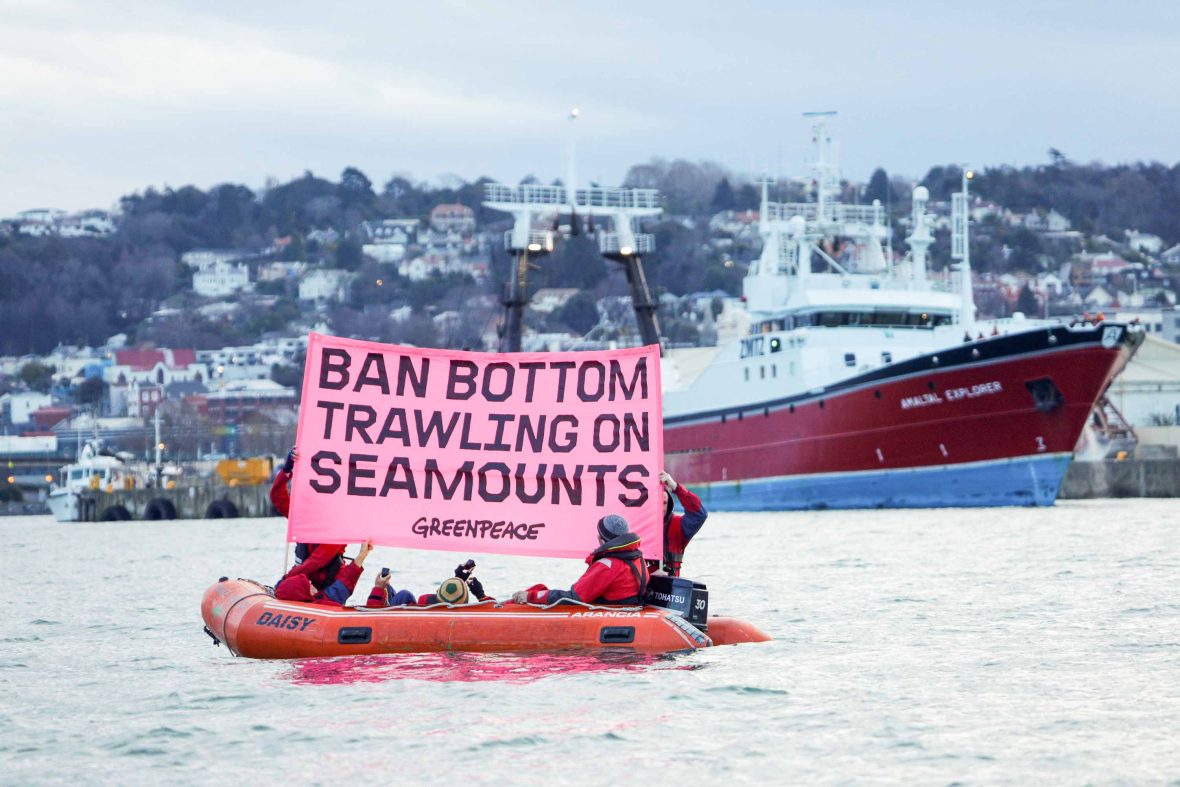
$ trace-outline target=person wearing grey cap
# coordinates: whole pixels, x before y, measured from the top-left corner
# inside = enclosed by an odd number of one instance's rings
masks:
[[[641,604],[648,581],[648,571],[640,548],[641,538],[631,531],[626,519],[616,514],[608,514],[599,520],[597,526],[599,545],[585,560],[589,567],[581,578],[574,583],[570,590],[551,590],[541,583],[513,594],[512,600],[517,603],[551,604],[564,600],[580,601],[585,603],[627,606]]]

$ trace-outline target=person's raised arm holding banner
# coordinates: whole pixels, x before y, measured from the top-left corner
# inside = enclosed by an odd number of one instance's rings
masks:
[[[310,582],[317,587],[328,587],[335,579],[343,562],[343,556],[346,544],[316,544],[296,543],[295,554],[295,563],[279,581],[301,574],[307,576]],[[293,475],[295,465],[298,460],[298,450],[292,446],[283,465],[275,477],[270,493],[272,504],[281,515],[290,516],[290,496],[288,490],[288,485]]]

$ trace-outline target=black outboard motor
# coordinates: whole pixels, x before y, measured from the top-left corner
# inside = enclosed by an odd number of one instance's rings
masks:
[[[696,628],[703,632],[707,630],[708,610],[708,590],[704,584],[682,577],[650,576],[644,600],[646,605],[667,609],[683,617]]]

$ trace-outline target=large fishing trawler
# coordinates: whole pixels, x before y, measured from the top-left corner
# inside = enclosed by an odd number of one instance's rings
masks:
[[[885,206],[842,204],[829,113],[812,113],[815,159],[811,165],[812,202],[773,202],[764,182],[759,220],[764,249],[744,280],[742,318],[748,317],[749,334],[715,347],[663,352],[665,467],[697,492],[710,508],[722,510],[1051,505],[1094,407],[1144,339],[1139,327],[1094,320],[976,319],[968,242],[968,169],[951,208],[953,271],[931,272],[927,255],[934,240],[927,188],[914,188],[906,256],[895,260]],[[657,307],[648,290],[640,256],[654,249],[654,236],[638,232],[638,221],[662,212],[655,189],[577,187],[571,138],[567,186],[487,184],[485,206],[513,215],[513,229],[505,234],[505,245],[516,261],[505,291],[501,350],[520,351],[530,260],[551,251],[560,232],[538,229],[536,219],[568,213],[571,233],[583,226],[577,216],[597,218],[592,233],[603,256],[625,267],[642,344],[659,343]]]
[[[914,188],[907,255],[898,261],[888,252],[890,231],[883,205],[842,205],[827,113],[814,117],[813,202],[773,203],[764,184],[759,220],[764,249],[744,280],[743,292],[750,319],[749,334],[717,349],[670,352],[665,358],[664,435],[667,469],[697,492],[710,508],[726,510],[1051,505],[1094,405],[1143,340],[1138,327],[1093,320],[1066,323],[1028,318],[977,321],[971,285],[967,195],[970,170],[952,201],[952,247],[957,269],[936,277],[928,268],[928,250],[934,238],[926,188]]]

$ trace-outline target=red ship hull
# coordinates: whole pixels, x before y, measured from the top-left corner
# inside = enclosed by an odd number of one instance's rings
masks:
[[[1059,327],[973,342],[901,363],[804,395],[748,404],[738,409],[704,411],[665,419],[666,466],[679,479],[698,490],[708,506],[728,510],[985,505],[1052,505],[1074,447],[1095,403],[1140,344],[1143,334],[1110,324],[1076,330]]]

